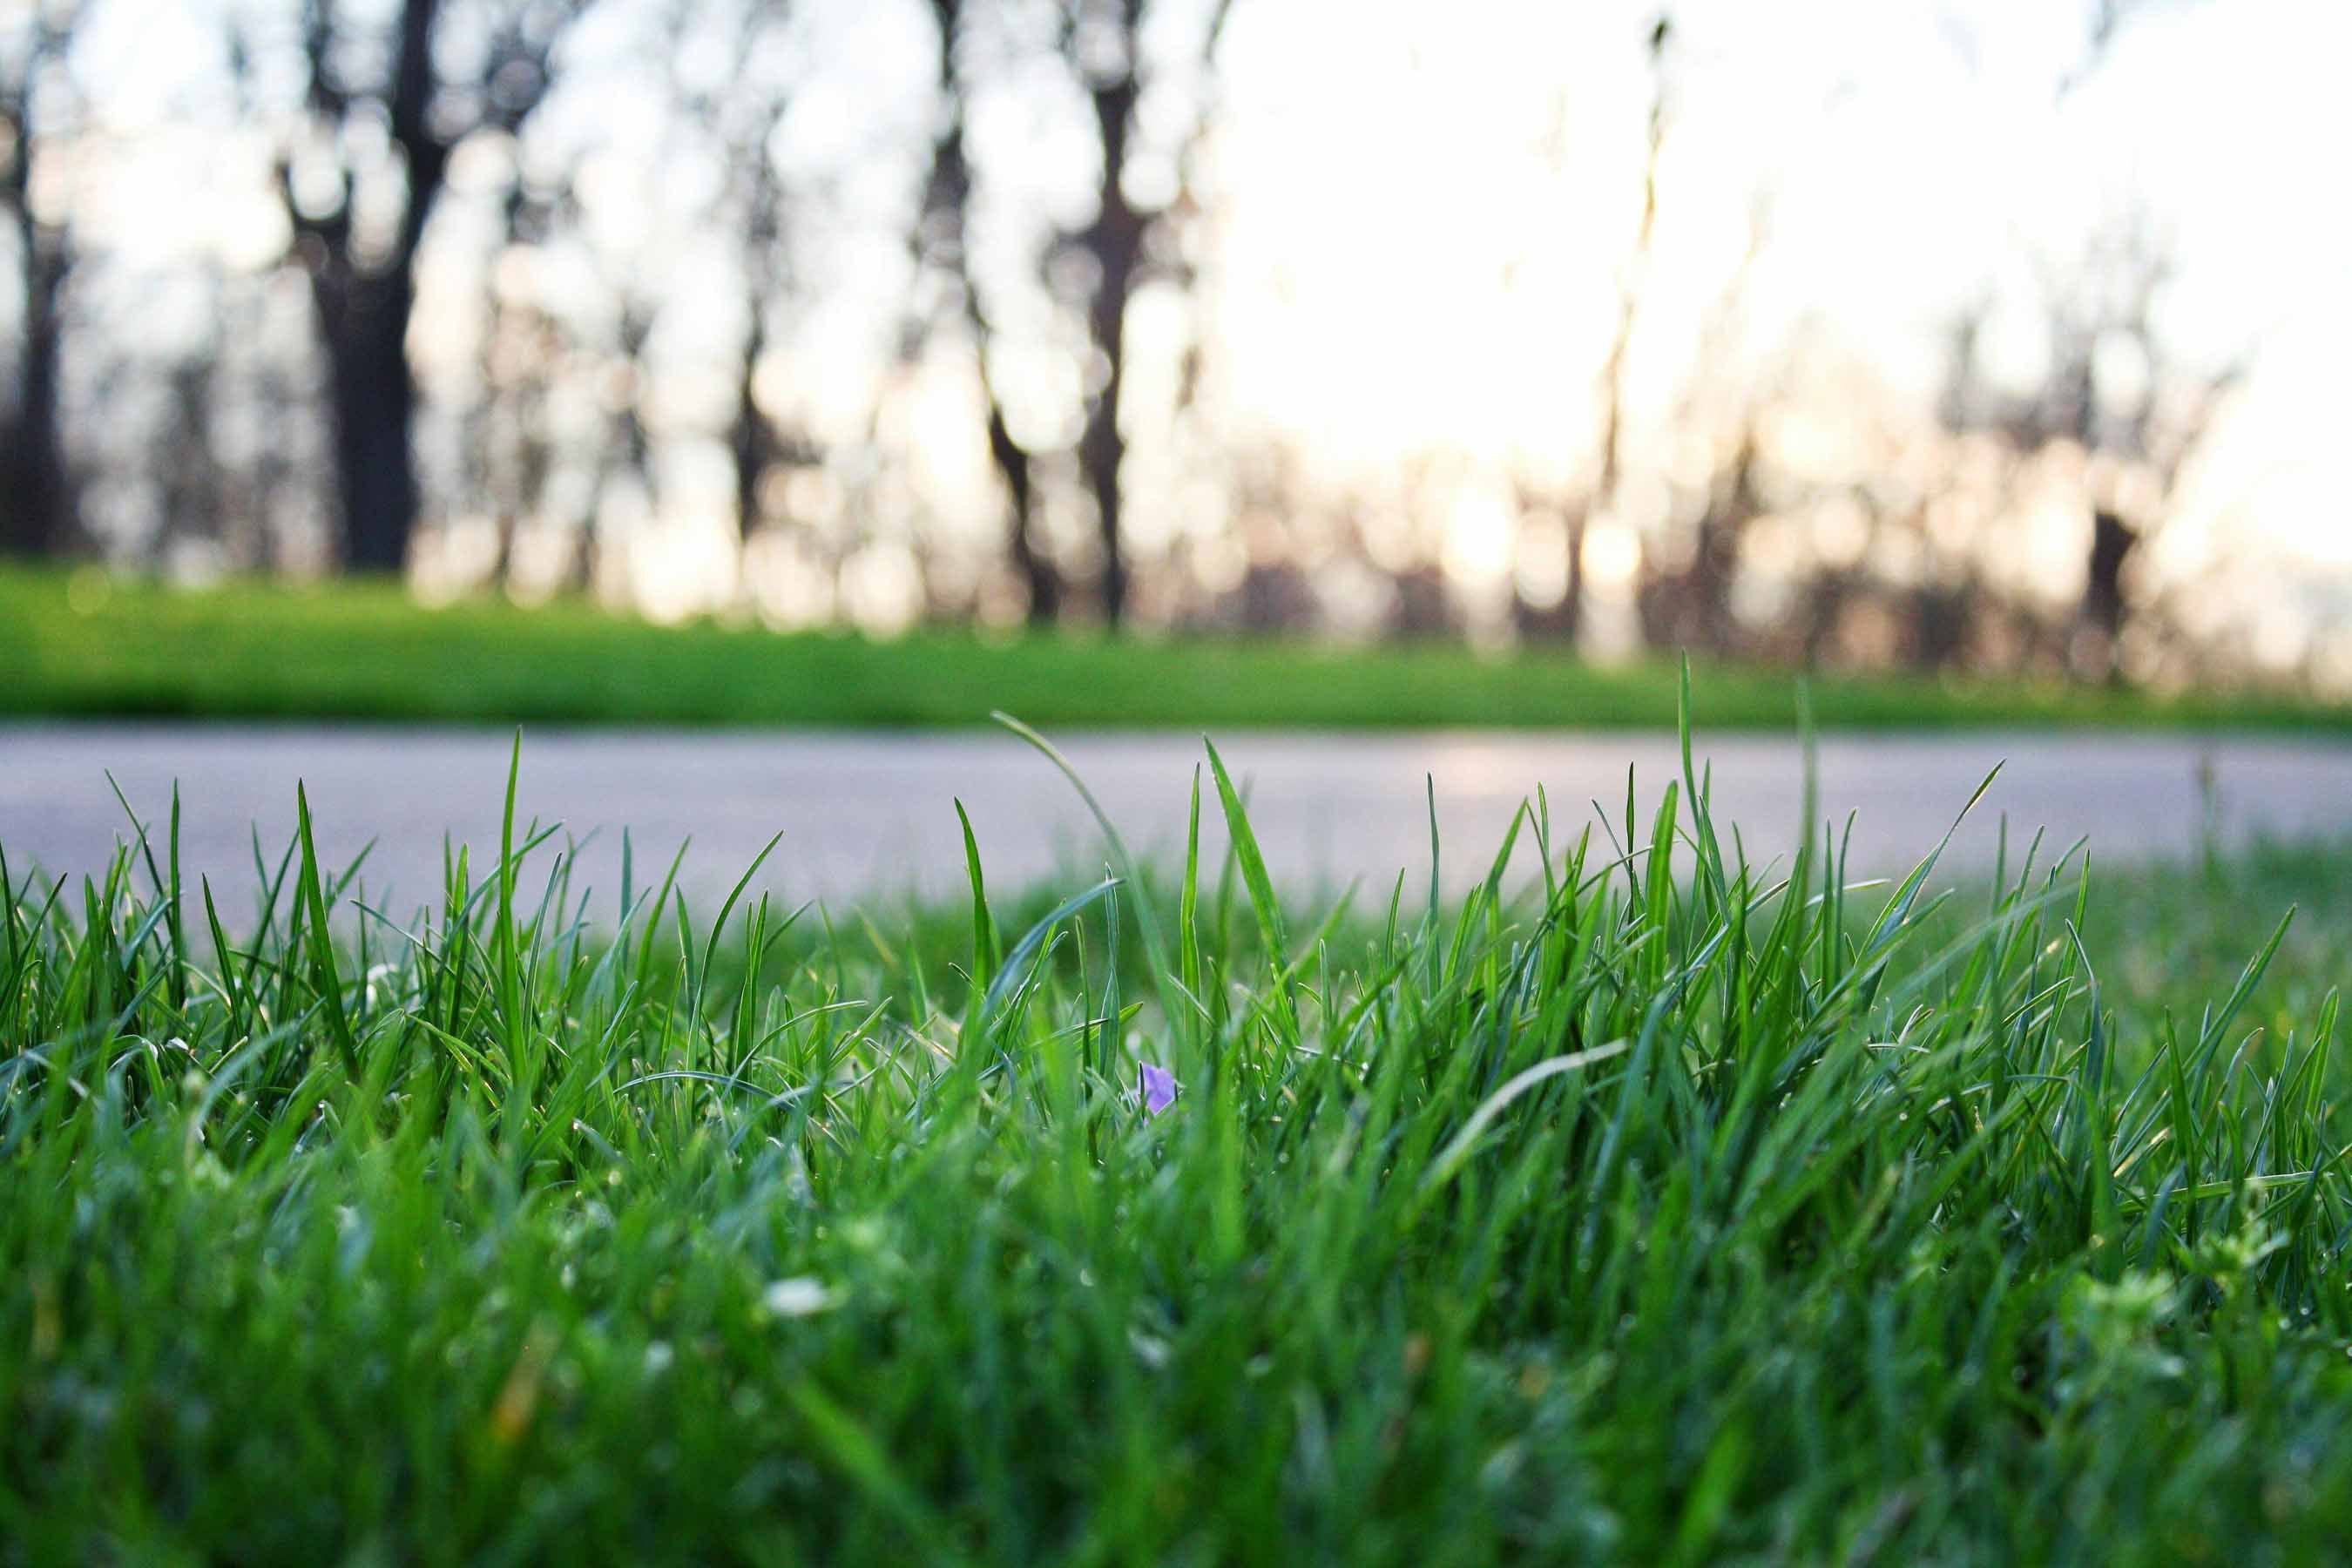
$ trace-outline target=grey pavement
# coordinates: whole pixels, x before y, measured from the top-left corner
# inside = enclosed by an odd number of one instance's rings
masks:
[[[955,895],[964,884],[955,798],[971,812],[992,887],[1097,874],[1104,857],[1080,801],[1047,762],[1009,733],[532,731],[524,741],[519,812],[588,841],[579,864],[588,884],[617,894],[620,832],[630,829],[640,882],[691,836],[685,885],[699,900],[721,896],[772,833],[784,836],[761,880],[784,899]],[[129,825],[106,780],[110,772],[133,807],[160,832],[176,780],[184,800],[183,861],[240,904],[252,888],[252,829],[274,853],[293,833],[296,780],[306,781],[323,858],[340,863],[373,838],[365,882],[374,900],[403,912],[436,893],[444,836],[472,846],[477,867],[496,849],[510,734],[483,730],[63,723],[0,725],[0,842],[12,864],[74,875],[96,869]],[[2006,760],[2003,776],[1955,842],[1954,867],[1989,867],[2002,817],[2016,841],[2036,827],[2109,860],[2188,856],[2199,845],[2209,769],[2227,840],[2352,834],[2352,744],[2333,741],[2073,733],[1825,736],[1818,758],[1823,816],[1854,815],[1853,862],[1867,871],[1900,870],[1937,841],[1991,765]],[[1428,875],[1426,781],[1433,788],[1451,888],[1482,876],[1514,810],[1541,784],[1562,838],[1591,820],[1594,798],[1621,814],[1631,766],[1644,823],[1681,763],[1672,737],[1615,733],[1446,733],[1345,735],[1241,732],[1219,741],[1277,878],[1305,890],[1363,879],[1383,892],[1401,869],[1419,887]],[[1172,733],[1055,737],[1133,847],[1148,854],[1180,854],[1198,738]],[[1785,853],[1798,833],[1803,775],[1800,748],[1790,738],[1734,735],[1702,741],[1721,820],[1738,825],[1753,859]],[[1204,846],[1223,846],[1212,789],[1204,807]]]

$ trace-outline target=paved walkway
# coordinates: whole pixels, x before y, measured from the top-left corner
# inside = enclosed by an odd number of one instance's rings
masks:
[[[619,829],[630,827],[641,879],[690,836],[688,892],[705,900],[721,895],[772,832],[784,832],[766,880],[785,899],[959,892],[963,874],[954,797],[971,811],[993,886],[1091,874],[1102,862],[1081,804],[1047,762],[1009,734],[532,732],[525,742],[519,810],[593,839],[582,859],[590,884],[617,890]],[[184,797],[184,862],[242,900],[251,885],[250,826],[275,850],[291,835],[296,779],[307,780],[323,856],[337,861],[375,838],[366,884],[404,909],[437,889],[443,835],[494,854],[510,737],[482,731],[108,724],[0,725],[0,844],[12,862],[77,873],[96,868],[128,823],[106,783],[110,771],[133,806],[160,831],[176,779]],[[1987,770],[2006,759],[2003,777],[1956,844],[1958,863],[1988,864],[2003,814],[2015,837],[2038,826],[2109,859],[2188,855],[2200,840],[2201,767],[2210,766],[2229,837],[2352,834],[2352,743],[2084,733],[1831,737],[1820,748],[1824,814],[1858,813],[1853,843],[1862,867],[1895,870],[1936,841]],[[1516,805],[1541,784],[1565,835],[1581,828],[1595,797],[1620,814],[1631,764],[1644,822],[1680,763],[1674,741],[1662,735],[1454,733],[1369,736],[1235,733],[1220,749],[1250,794],[1254,821],[1276,875],[1296,886],[1427,876],[1426,777],[1433,783],[1451,886],[1482,874]],[[1180,853],[1196,738],[1153,734],[1059,737],[1064,748],[1138,850]],[[1785,851],[1798,828],[1802,773],[1798,747],[1780,737],[1730,736],[1706,742],[1721,818],[1738,824],[1756,858]],[[1204,843],[1223,846],[1213,791],[1204,808]]]

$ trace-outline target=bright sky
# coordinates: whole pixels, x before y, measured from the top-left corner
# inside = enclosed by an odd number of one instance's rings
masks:
[[[1770,239],[1753,277],[1750,313],[1784,321],[1811,317],[1898,389],[1933,386],[1940,318],[1973,292],[2026,285],[2038,258],[2062,258],[2138,198],[2169,223],[2181,266],[2163,317],[2184,358],[2255,360],[2232,436],[2233,534],[2352,570],[2352,537],[2330,453],[2352,331],[2340,156],[2352,143],[2352,104],[2333,76],[2352,45],[2352,8],[2264,0],[2161,7],[2131,24],[2104,70],[2061,107],[2053,85],[2082,56],[2074,7],[2039,0],[1962,6],[1888,0],[1812,0],[1804,5],[1685,5],[1648,316],[1667,332],[1691,333],[1748,243],[1751,204],[1770,197]],[[1222,338],[1231,395],[1240,409],[1296,430],[1330,461],[1381,462],[1400,445],[1437,437],[1481,455],[1544,448],[1578,426],[1608,331],[1614,277],[1631,227],[1648,79],[1642,55],[1643,6],[1460,0],[1437,27],[1423,5],[1301,1],[1265,5],[1236,21],[1222,163],[1234,186]],[[2030,375],[2031,338],[2008,344],[1988,345]]]

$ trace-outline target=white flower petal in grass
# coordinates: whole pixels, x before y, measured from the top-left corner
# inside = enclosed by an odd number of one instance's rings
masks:
[[[794,1277],[776,1280],[767,1287],[762,1297],[762,1305],[768,1315],[779,1318],[803,1318],[824,1311],[835,1304],[836,1297],[823,1281],[808,1277]]]

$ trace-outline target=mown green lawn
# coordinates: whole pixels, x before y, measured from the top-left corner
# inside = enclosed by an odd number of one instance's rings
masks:
[[[1673,721],[1676,672],[1668,661],[1600,668],[1538,652],[1491,658],[1447,646],[1368,649],[1241,640],[1005,637],[932,630],[888,640],[702,624],[667,629],[562,603],[528,610],[489,600],[430,610],[383,586],[237,584],[195,592],[98,576],[0,570],[0,715],[909,727],[977,724],[1001,708],[1048,727],[1655,727]],[[2091,724],[2352,730],[2352,710],[2276,696],[2210,694],[2174,700],[2049,684],[1838,676],[1817,681],[1812,699],[1821,723],[1835,727]],[[1789,672],[1746,667],[1702,668],[1696,719],[1711,728],[1786,728],[1793,719]]]
[[[1851,889],[1818,850],[1750,868],[1671,800],[1618,834],[1645,854],[1549,840],[1530,827],[1511,847],[1536,892],[1439,910],[1282,908],[1243,850],[1225,867],[1129,868],[1116,889],[984,889],[968,906],[872,918],[666,905],[644,867],[621,906],[572,902],[549,847],[454,868],[445,908],[397,929],[298,847],[274,900],[256,888],[178,889],[168,840],[57,890],[13,871],[0,894],[0,1562],[2304,1563],[2330,1560],[2352,1529],[2352,1215],[2336,983],[2352,955],[2352,852],[2262,852],[2200,870],[2085,879],[2043,850],[1997,886],[1970,874]]]

